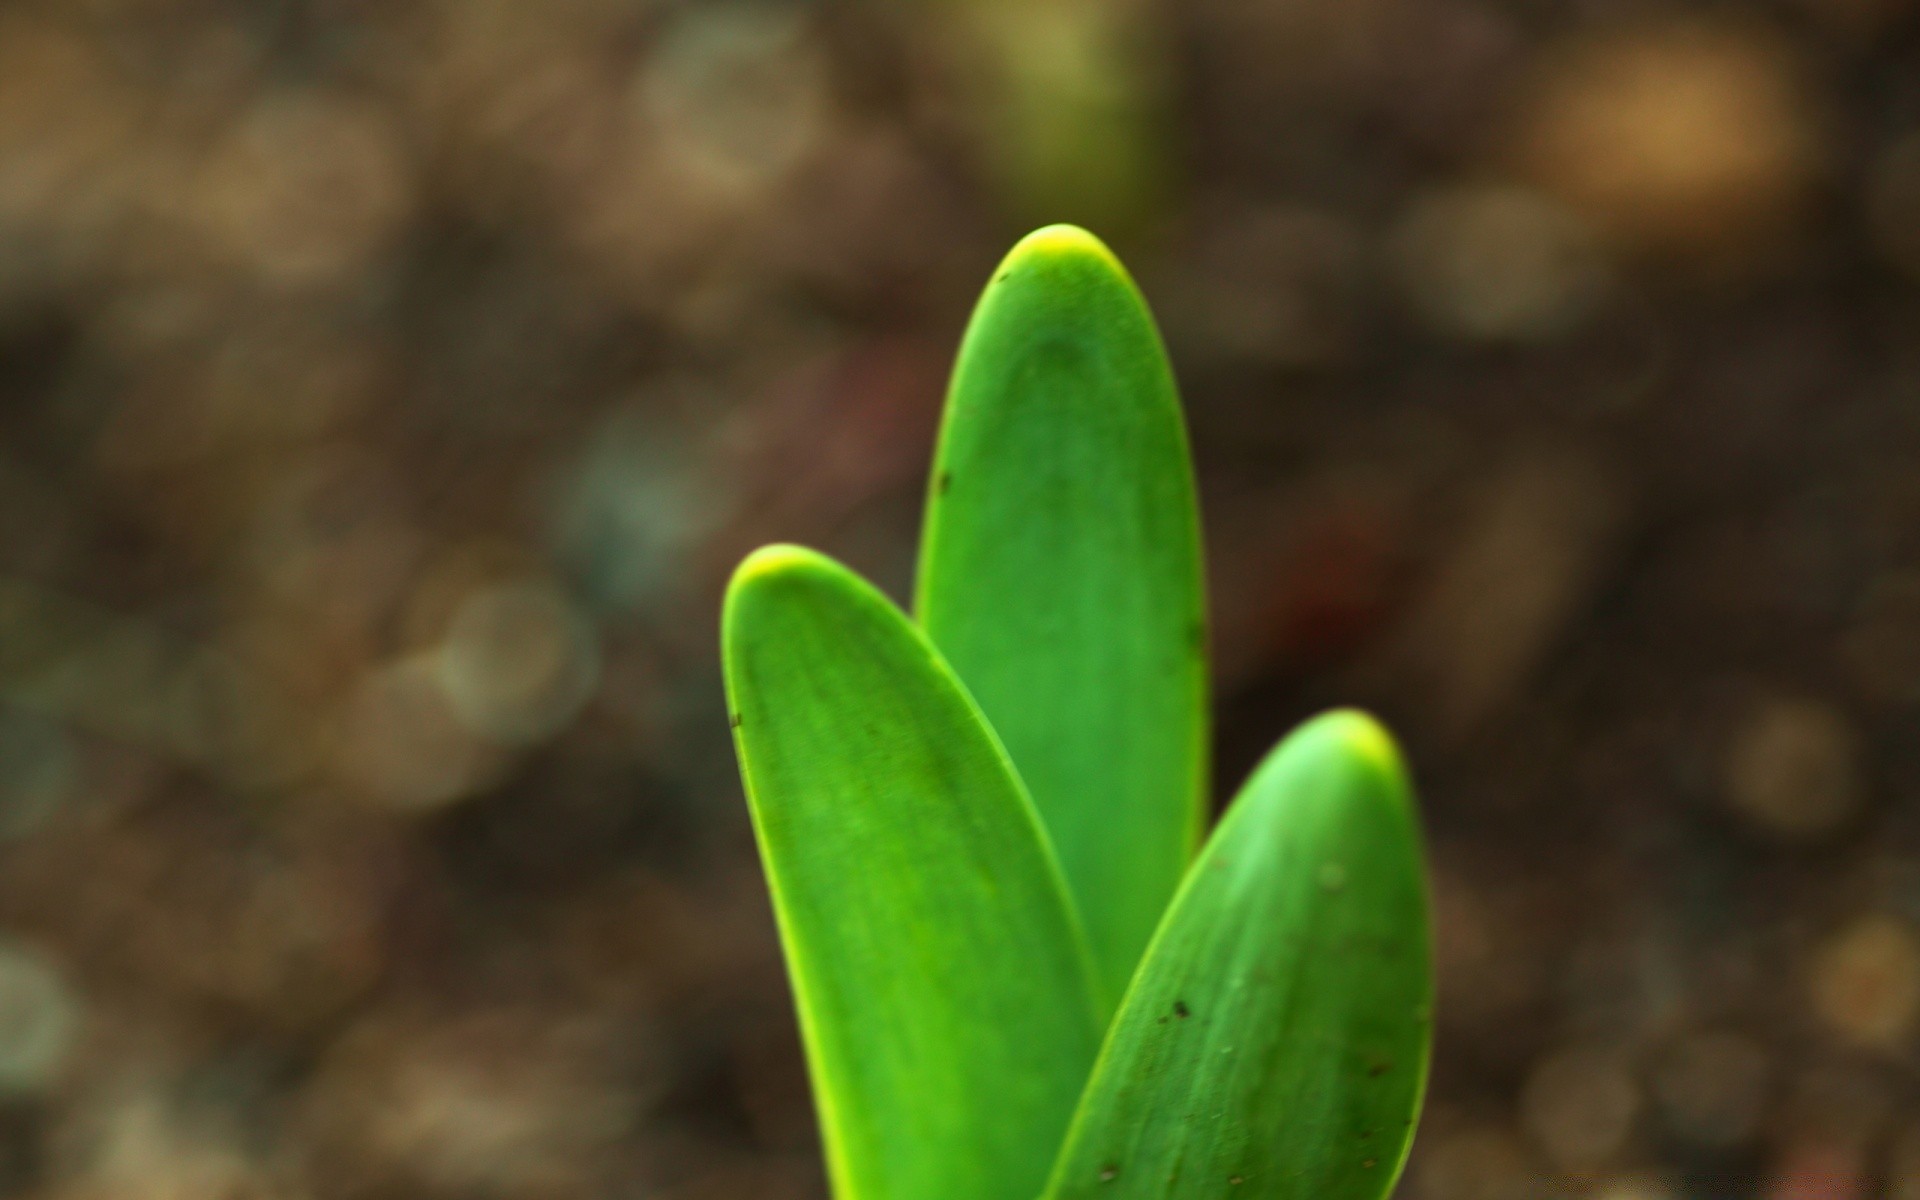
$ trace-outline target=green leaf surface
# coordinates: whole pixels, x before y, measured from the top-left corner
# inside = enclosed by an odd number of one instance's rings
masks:
[[[835,1193],[842,1200],[1031,1200],[1041,1188],[1098,1046],[1100,1033],[1088,952],[1044,833],[1000,745],[969,697],[923,634],[882,595],[836,562],[796,547],[768,547],[745,561],[729,589],[723,623],[725,669],[743,775],[794,989]]]
[[[1175,1200],[1232,1197],[1242,1200],[1379,1200],[1392,1187],[1404,1162],[1424,1090],[1431,1043],[1432,972],[1428,905],[1417,821],[1397,753],[1385,731],[1363,714],[1341,711],[1317,718],[1283,741],[1252,776],[1206,847],[1157,933],[1101,1053],[1049,1189],[1051,1200]]]
[[[1202,571],[1195,490],[1175,385],[1155,326],[1139,293],[1110,251],[1085,231],[1057,225],[1028,236],[1009,254],[978,304],[954,369],[929,498],[916,601],[921,623],[983,708],[1031,790],[1084,920],[1108,1004],[1118,998],[1193,853],[1205,805],[1207,732]]]

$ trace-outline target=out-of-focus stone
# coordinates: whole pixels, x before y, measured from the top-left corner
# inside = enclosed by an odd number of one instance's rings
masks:
[[[676,12],[654,48],[637,82],[636,100],[671,163],[704,186],[727,196],[762,191],[802,162],[820,143],[829,113],[827,66],[814,29],[801,8],[742,0],[724,0]]]
[[[0,21],[0,159],[8,168],[0,176],[0,224],[18,221],[46,235],[99,233],[99,205],[118,210],[123,197],[111,194],[114,168],[129,155],[150,108],[150,99],[130,83],[99,46],[78,35],[70,25],[29,10],[10,10]]]
[[[411,214],[414,201],[411,166],[398,130],[381,109],[343,97],[311,93],[269,97],[251,109],[205,162],[200,179],[201,201],[193,210],[217,246],[267,282],[288,285],[340,283],[366,268],[371,258],[390,245]]]
[[[1592,233],[1572,214],[1533,190],[1491,182],[1461,184],[1419,195],[1400,218],[1390,237],[1391,256],[1403,290],[1418,317],[1440,335],[1471,341],[1523,342],[1547,339],[1570,331],[1596,308],[1606,284],[1606,267]]]
[[[636,1098],[622,1076],[632,1046],[604,1023],[552,1010],[499,1007],[465,1012],[394,1011],[374,1014],[354,1026],[329,1049],[299,1114],[299,1124],[313,1150],[312,1169],[346,1195],[437,1194],[488,1195],[510,1200],[582,1200],[607,1194],[613,1182],[604,1175],[611,1149],[628,1136],[637,1115]]]
[[[1858,918],[1833,933],[1819,945],[1809,965],[1809,989],[1814,1012],[1827,1028],[1845,1042],[1892,1051],[1903,1046],[1913,1031],[1920,1008],[1920,947],[1908,922],[1886,914],[1870,914]]]
[[[396,660],[368,673],[348,701],[336,731],[335,771],[339,778],[373,801],[403,812],[425,812],[440,809],[472,794],[494,778],[501,763],[498,748],[463,722],[443,685],[439,655],[423,653]]]
[[[629,611],[661,599],[687,565],[687,559],[727,508],[724,479],[708,465],[709,455],[670,414],[680,407],[679,386],[646,396],[647,403],[615,410],[591,430],[578,454],[556,473],[552,539],[591,603],[605,610]],[[711,387],[685,386],[686,404],[717,403]]]
[[[1721,19],[1688,18],[1629,25],[1584,35],[1541,59],[1532,88],[1522,97],[1517,159],[1527,176],[1628,246],[1684,257],[1745,255],[1777,237],[1802,214],[1821,165],[1820,121],[1789,44],[1762,27]]]
[[[188,1115],[173,1088],[128,1080],[113,1094],[90,1096],[91,1103],[67,1119],[54,1165],[54,1182],[45,1194],[52,1200],[308,1200],[313,1194],[285,1166],[261,1160],[242,1145],[234,1130]]]
[[[1619,1156],[1631,1137],[1641,1105],[1638,1085],[1617,1050],[1602,1047],[1574,1045],[1555,1050],[1537,1062],[1529,1074],[1521,1095],[1521,1116],[1526,1129],[1547,1158],[1565,1172],[1585,1174],[1609,1164]]]
[[[589,621],[552,580],[525,577],[477,588],[461,601],[438,648],[437,677],[457,717],[472,730],[501,744],[516,745],[542,741],[570,721],[591,696],[598,680],[600,661],[596,633]]]
[[[1417,1194],[1430,1200],[1541,1200],[1550,1193],[1539,1169],[1524,1146],[1511,1133],[1497,1126],[1475,1125],[1442,1134],[1433,1145],[1421,1149],[1414,1181]]]
[[[52,827],[25,853],[10,860],[0,898],[13,922],[99,976],[103,992],[121,998],[132,995],[146,1011],[215,1013],[258,1034],[309,1035],[337,1020],[377,983],[388,963],[387,919],[393,872],[392,846],[377,832],[331,819],[267,834],[199,806],[155,800],[136,813],[112,813]],[[78,896],[67,882],[78,873],[96,880]]]
[[[79,1002],[52,961],[19,944],[0,943],[0,1094],[16,1097],[44,1092],[57,1081],[73,1043],[79,1019]]]
[[[1784,841],[1811,841],[1840,829],[1861,810],[1865,786],[1860,778],[1858,737],[1845,715],[1835,706],[1816,699],[1777,695],[1760,697],[1743,717],[1726,748],[1724,763],[1724,796],[1729,807],[1762,834]]]

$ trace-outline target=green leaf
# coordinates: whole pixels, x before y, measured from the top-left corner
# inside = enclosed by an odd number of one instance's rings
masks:
[[[1364,715],[1341,711],[1314,720],[1281,743],[1252,776],[1194,867],[1156,936],[1115,1022],[1070,1131],[1048,1194],[1052,1199],[1178,1200],[1232,1196],[1241,1200],[1380,1200],[1403,1166],[1424,1090],[1431,1043],[1432,972],[1429,923],[1419,830],[1398,755],[1384,730]]]
[[[1030,789],[1084,918],[1108,1004],[1119,996],[1193,853],[1205,806],[1207,741],[1203,587],[1197,504],[1176,389],[1158,334],[1140,295],[1110,251],[1083,230],[1058,225],[1032,234],[1011,251],[979,303],[959,353],[937,454],[920,561],[917,607],[922,624],[980,704]]]
[[[967,694],[921,632],[882,595],[836,562],[796,547],[767,547],[748,558],[730,586],[723,621],[724,661],[741,766],[793,985],[835,1192],[843,1200],[1030,1200],[1041,1188],[1098,1046],[1100,1032],[1088,951],[1042,830],[1004,752]]]

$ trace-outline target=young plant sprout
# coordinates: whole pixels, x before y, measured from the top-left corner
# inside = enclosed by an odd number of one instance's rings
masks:
[[[1431,1044],[1433,980],[1421,837],[1404,769],[1390,737],[1368,716],[1345,710],[1315,718],[1278,743],[1201,846],[1208,792],[1205,622],[1197,501],[1176,387],[1151,315],[1125,271],[1102,243],[1075,227],[1048,227],[1022,240],[995,274],[969,325],[953,376],[930,489],[913,619],[845,567],[809,549],[770,545],[741,564],[724,602],[724,661],[740,764],[792,982],[834,1194],[842,1200],[1198,1200],[1381,1200],[1400,1174],[1423,1096]]]

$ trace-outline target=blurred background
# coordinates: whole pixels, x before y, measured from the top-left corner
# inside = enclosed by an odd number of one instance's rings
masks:
[[[1337,701],[1375,705],[1408,739],[1432,832],[1443,994],[1433,1099],[1402,1195],[1417,1200],[1920,1199],[1920,2],[1913,0],[698,0],[0,0],[0,1196],[52,1200],[801,1200],[825,1195],[803,1069],[718,693],[714,605],[736,558],[772,538],[817,543],[904,595],[943,378],[971,303],[1001,252],[1037,223],[1085,222],[1126,256],[1162,318],[1188,401],[1210,533],[1222,793],[1290,722]]]

